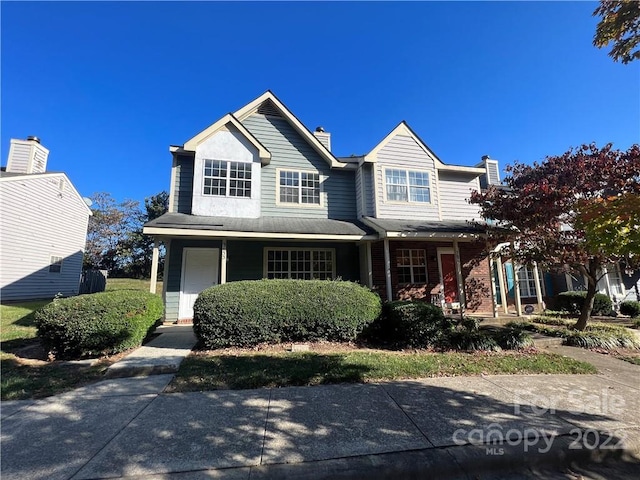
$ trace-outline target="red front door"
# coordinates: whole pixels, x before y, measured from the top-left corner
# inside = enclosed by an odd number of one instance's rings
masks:
[[[440,259],[444,289],[444,297],[446,303],[458,302],[458,286],[456,274],[454,254],[450,253],[444,254],[440,254]]]

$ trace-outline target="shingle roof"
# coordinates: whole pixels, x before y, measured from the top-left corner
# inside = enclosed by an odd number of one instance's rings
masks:
[[[145,227],[219,231],[271,233],[315,234],[338,235],[365,235],[374,233],[372,229],[357,221],[280,217],[242,218],[197,216],[178,213],[167,213],[158,218],[146,223]]]
[[[482,233],[485,229],[480,225],[475,225],[465,221],[434,221],[414,220],[392,219],[384,219],[364,217],[367,222],[377,227],[380,231],[393,232],[405,232],[409,233],[428,232],[468,233]]]

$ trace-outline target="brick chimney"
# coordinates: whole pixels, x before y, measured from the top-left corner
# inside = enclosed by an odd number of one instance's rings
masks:
[[[30,136],[25,140],[11,139],[6,171],[14,173],[24,173],[28,174],[35,173],[45,173],[49,150],[42,146],[38,137]]]

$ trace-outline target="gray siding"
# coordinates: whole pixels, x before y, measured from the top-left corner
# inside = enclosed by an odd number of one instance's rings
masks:
[[[182,266],[182,258],[183,248],[188,247],[213,248],[221,248],[221,240],[186,240],[173,238],[171,240],[168,255],[165,266],[164,282],[166,283],[165,290],[165,320],[170,321],[174,321],[178,319],[178,314],[180,293]]]
[[[439,186],[442,217],[448,220],[480,220],[479,206],[475,205],[469,204],[468,200],[472,190],[480,190],[478,179],[475,175],[443,171],[439,171]]]
[[[439,220],[438,200],[434,162],[415,141],[412,137],[401,135],[395,135],[378,153],[375,173],[377,181],[376,197],[377,205],[377,218],[383,218]],[[431,188],[430,195],[431,203],[387,202],[385,195],[385,184],[384,167],[390,168],[422,170],[429,172]]]
[[[2,220],[0,224],[0,283],[2,300],[14,300],[34,298],[51,298],[60,292],[65,296],[78,294],[89,214],[85,204],[70,187],[64,175],[44,176],[23,177],[0,181],[2,192],[0,203],[0,213]],[[52,256],[63,257],[61,273],[48,272]],[[62,188],[60,183],[63,179],[65,184]]]
[[[366,216],[375,216],[375,202],[374,189],[373,170],[374,166],[370,164],[364,164],[363,167],[363,192],[365,196],[364,203]]]
[[[193,178],[194,158],[189,156],[181,156],[183,155],[177,157],[176,162],[173,211],[179,213],[191,214],[193,186]]]
[[[261,168],[262,191],[261,196],[261,216],[281,216],[315,218],[356,219],[355,171],[347,171],[331,170],[328,164],[293,128],[285,119],[262,115],[255,113],[242,122],[251,132],[273,155],[270,164]],[[283,205],[276,205],[277,184],[276,169],[317,170],[322,177],[323,203],[322,207],[303,207]]]

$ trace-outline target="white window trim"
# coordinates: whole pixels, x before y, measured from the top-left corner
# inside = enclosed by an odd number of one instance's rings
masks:
[[[336,277],[336,257],[335,248],[329,248],[303,247],[264,247],[263,252],[263,278],[268,279],[268,252],[271,251],[323,251],[332,253],[332,271],[331,276],[334,280]],[[289,272],[290,274],[290,267]]]
[[[314,170],[310,170],[290,168],[276,168],[275,189],[275,202],[276,206],[297,208],[312,209],[325,208],[325,198],[323,186],[325,178],[319,171]],[[320,203],[318,204],[284,202],[280,202],[280,172],[287,172],[306,173],[317,174],[319,179],[319,187]],[[301,192],[301,185],[298,190]]]
[[[424,285],[428,284],[429,280],[428,273],[428,266],[427,251],[426,249],[404,248],[399,248],[395,250],[396,258],[396,271],[399,278],[399,273],[398,268],[404,268],[409,267],[410,269],[411,282],[402,282],[398,281],[398,285],[410,285],[414,284],[419,285]],[[413,259],[411,255],[411,251],[420,251],[424,252],[425,265],[414,265],[412,262]],[[410,265],[398,265],[398,252],[403,250],[409,251]],[[418,268],[423,266],[425,275],[425,282],[416,282],[414,278],[414,268]]]
[[[434,194],[433,186],[432,173],[427,170],[422,170],[399,167],[388,166],[382,168],[383,203],[389,204],[404,205],[410,204],[413,205],[433,205],[433,192]],[[387,170],[397,170],[404,171],[406,175],[407,185],[407,201],[389,200],[387,196],[387,191],[386,174]],[[419,202],[410,200],[411,196],[409,181],[409,172],[413,172],[428,175],[429,202]]]
[[[202,173],[202,178],[201,193],[203,197],[208,198],[215,197],[220,198],[243,199],[249,199],[253,198],[254,179],[253,174],[253,162],[249,162],[236,160],[213,158],[203,158],[201,167]],[[223,178],[221,177],[209,177],[205,175],[206,163],[208,161],[226,162],[227,164],[226,187],[224,195],[210,194],[204,194],[205,184],[205,178]],[[249,165],[249,171],[251,172],[250,187],[250,196],[229,196],[231,179],[230,175],[231,171],[231,163],[235,163]]]

